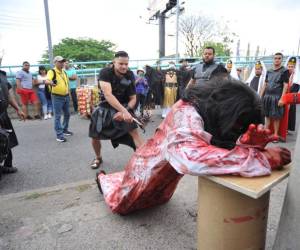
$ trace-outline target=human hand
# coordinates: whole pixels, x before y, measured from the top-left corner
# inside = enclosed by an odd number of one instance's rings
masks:
[[[121,112],[117,112],[113,117],[114,120],[119,121],[123,121],[124,120],[123,115],[123,113]]]
[[[25,115],[22,111],[18,110],[17,113],[20,119],[21,120],[25,121],[26,120],[26,116]]]
[[[126,110],[127,111],[123,113],[123,117],[125,122],[132,123],[133,122],[133,118],[131,114]]]
[[[263,128],[265,127],[261,124],[257,125],[253,124],[250,124],[247,131],[243,134],[239,140],[240,143],[243,144],[252,145],[262,149],[270,142],[275,141],[279,139],[278,136],[274,136],[269,129]]]
[[[280,98],[280,100],[278,102],[278,106],[281,107],[285,105],[285,103],[284,103],[282,98]]]
[[[289,150],[285,148],[281,147],[271,147],[273,148],[268,148],[262,151],[262,152],[266,157],[269,162],[270,165],[272,170],[279,169],[280,169],[285,165],[291,162],[291,154]]]

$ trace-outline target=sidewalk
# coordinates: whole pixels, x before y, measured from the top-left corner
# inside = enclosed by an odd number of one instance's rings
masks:
[[[121,216],[110,212],[98,190],[94,180],[84,181],[26,192],[0,196],[0,249],[6,250],[14,249],[19,250],[62,249],[66,250],[89,249],[135,249],[139,250],[146,249],[196,249],[196,234],[197,188],[197,177],[185,176],[181,181],[172,199],[167,204],[137,212],[127,216]],[[271,249],[274,239],[287,181],[285,181],[272,190],[268,228],[267,249]]]

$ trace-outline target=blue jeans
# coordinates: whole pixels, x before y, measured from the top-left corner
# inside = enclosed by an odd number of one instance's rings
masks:
[[[69,121],[70,117],[70,113],[69,108],[70,99],[69,95],[64,97],[65,96],[60,96],[52,95],[52,101],[54,113],[54,126],[56,133],[57,137],[63,137],[63,132],[68,130]],[[62,112],[64,115],[63,124],[61,124],[61,118]]]
[[[47,104],[47,100],[45,94],[45,89],[43,89],[39,88],[37,93],[38,95],[38,97],[42,106],[43,115],[46,115],[48,113]]]

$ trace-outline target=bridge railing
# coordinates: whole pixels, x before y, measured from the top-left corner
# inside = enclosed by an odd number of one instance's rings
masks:
[[[138,68],[148,65],[155,67],[159,64],[161,67],[163,69],[168,67],[168,63],[171,61],[175,62],[176,66],[179,67],[181,59],[187,59],[192,66],[203,60],[199,57],[187,58],[176,58],[172,57],[168,58],[154,59],[130,60],[129,65],[130,65],[130,69],[135,71]],[[70,63],[75,67],[79,79],[90,77],[94,77],[96,79],[101,69],[107,64],[112,61],[94,61],[84,62],[79,61]],[[258,59],[264,62],[267,68],[271,67],[273,61],[272,56],[262,56],[260,57],[215,57],[216,61],[225,64],[228,59],[230,59],[235,63],[237,68],[246,68],[251,69],[255,63]],[[7,66],[1,66],[0,69],[6,71],[9,81],[13,84],[15,84],[15,79],[17,71],[21,70],[22,65],[9,65]],[[51,65],[47,64],[32,64],[30,70],[36,77],[38,70],[38,66],[44,66],[49,69]],[[285,56],[284,61],[288,58]]]

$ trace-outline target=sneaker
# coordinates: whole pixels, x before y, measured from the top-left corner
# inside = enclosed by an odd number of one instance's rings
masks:
[[[52,117],[51,113],[48,114],[48,119],[51,119]]]
[[[44,115],[44,120],[47,120],[48,119],[48,115]]]
[[[56,141],[61,142],[66,142],[67,141],[66,138],[62,137],[58,137],[57,136]]]
[[[66,136],[72,136],[73,134],[73,132],[66,130],[68,131],[64,131],[63,134]]]

